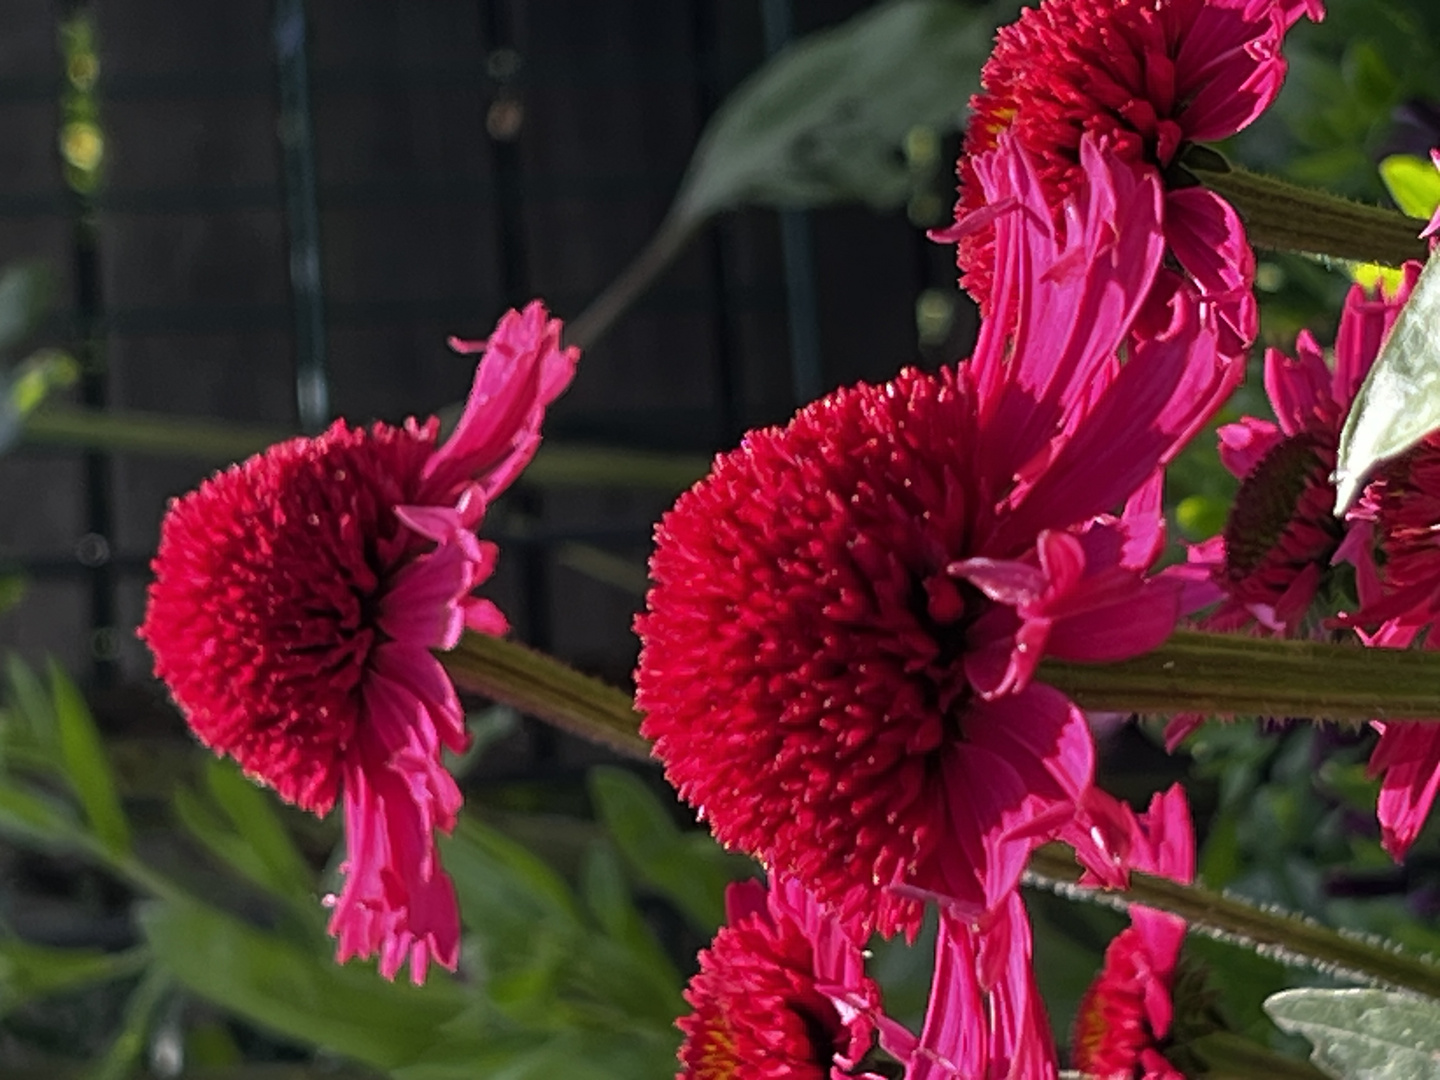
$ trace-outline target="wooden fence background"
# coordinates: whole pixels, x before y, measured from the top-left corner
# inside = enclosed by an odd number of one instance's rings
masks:
[[[428,412],[464,396],[472,366],[445,349],[446,335],[482,336],[505,307],[542,295],[559,315],[575,316],[629,261],[661,220],[702,127],[720,100],[764,59],[761,0],[370,0],[237,0],[217,5],[140,0],[9,0],[0,48],[0,261],[38,257],[56,272],[58,307],[40,339],[77,349],[89,366],[81,397],[98,406],[295,427],[297,381],[322,354],[331,412],[357,420]],[[707,454],[733,443],[744,426],[781,420],[794,408],[782,253],[775,213],[754,209],[721,220],[583,362],[576,383],[547,422],[547,437]],[[52,654],[93,688],[147,686],[149,658],[134,635],[165,500],[194,486],[209,467],[195,461],[22,447],[0,459],[0,562],[30,577],[26,600],[0,618],[0,642],[33,660]],[[569,567],[556,553],[578,538],[643,566],[651,524],[674,494],[528,488],[506,498],[492,525],[506,545],[493,593],[525,639],[621,680],[635,655],[629,624],[639,598]],[[922,290],[953,281],[950,258],[903,217],[847,207],[812,213],[817,324],[827,384],[886,376],[917,357],[914,305]],[[88,208],[66,188],[57,147],[63,72],[56,27],[79,12],[93,19],[101,72],[96,87],[105,151],[102,182]],[[868,5],[858,0],[794,0],[796,34],[837,22]],[[309,91],[309,110],[293,111],[296,86]]]

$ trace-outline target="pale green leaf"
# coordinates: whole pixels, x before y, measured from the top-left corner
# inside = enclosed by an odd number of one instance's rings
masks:
[[[236,832],[208,800],[187,787],[181,787],[175,793],[172,804],[177,818],[189,834],[203,846],[219,861],[240,875],[279,897],[294,900],[300,893],[304,879],[279,879],[259,853]],[[306,909],[314,906],[313,893],[306,893]]]
[[[129,829],[117,791],[105,748],[83,695],[56,662],[52,661],[49,667],[50,686],[58,728],[62,761],[67,779],[84,812],[91,829],[107,850],[116,855],[127,853],[130,846]]]
[[[1305,1037],[1313,1044],[1312,1062],[1338,1080],[1440,1080],[1440,1002],[1377,989],[1306,989],[1286,990],[1267,999],[1264,1009],[1282,1030]]]
[[[1003,3],[977,7],[948,0],[890,0],[832,29],[808,36],[780,52],[736,90],[715,114],[694,155],[673,214],[679,220],[693,222],[739,205],[807,206],[857,200],[885,209],[900,204],[911,192],[912,180],[901,150],[909,132],[918,128],[956,129],[962,122],[970,95],[977,89],[979,68],[991,50],[994,28],[1011,8]]]
[[[273,797],[259,788],[228,760],[213,758],[206,763],[206,782],[210,795],[228,818],[235,831],[243,840],[256,861],[258,872],[257,879],[279,895],[314,895],[315,875],[298,850],[275,808]]]
[[[592,996],[623,1011],[628,1019],[652,1022],[665,1029],[684,1006],[680,996],[681,978],[637,910],[619,861],[607,843],[594,844],[584,864],[583,885],[586,901],[606,936],[590,935],[577,974],[587,977]]]
[[[1428,159],[1407,155],[1392,155],[1382,160],[1379,166],[1380,175],[1397,206],[1408,216],[1427,221],[1440,203],[1440,171]]]
[[[1440,426],[1440,260],[1427,262],[1407,303],[1400,312],[1352,406],[1340,437],[1335,474],[1337,514],[1349,507],[1375,465],[1404,452]]]
[[[640,779],[624,769],[603,767],[591,770],[588,786],[598,815],[625,859],[643,883],[664,895],[703,930],[712,932],[724,919],[724,886],[745,873],[744,862],[723,852],[706,834],[682,832],[675,824],[668,809]]]

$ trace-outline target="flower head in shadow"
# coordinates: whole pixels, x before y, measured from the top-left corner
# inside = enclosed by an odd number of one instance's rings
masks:
[[[331,902],[340,959],[378,954],[381,973],[391,978],[408,960],[413,981],[422,982],[431,959],[454,968],[460,931],[453,889],[438,860],[433,834],[453,828],[462,797],[441,759],[442,750],[463,751],[469,742],[456,692],[431,650],[452,648],[465,628],[503,634],[507,623],[494,605],[471,594],[493,571],[497,551],[474,534],[489,501],[515,478],[535,452],[545,407],[570,383],[578,353],[559,347],[559,324],[536,302],[503,318],[487,342],[457,345],[464,351],[485,350],[464,412],[451,438],[440,445],[438,421],[354,428],[339,420],[321,436],[291,439],[213,477],[171,505],[164,520],[141,634],[154,654],[155,667],[199,739],[290,802],[321,816],[343,802],[347,842],[343,889]]]

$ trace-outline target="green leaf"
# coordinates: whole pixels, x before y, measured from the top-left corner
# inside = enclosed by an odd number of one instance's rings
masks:
[[[462,818],[453,836],[440,840],[443,861],[455,884],[464,923],[469,932],[466,942],[467,963],[493,1002],[512,1016],[536,1019],[555,1014],[560,988],[577,947],[588,933],[579,907],[565,882],[530,852],[472,818]]]
[[[0,785],[0,832],[23,844],[42,850],[50,851],[72,848],[82,843],[84,838],[70,808],[44,795],[31,793],[12,786]]]
[[[587,942],[586,963],[579,965],[579,973],[588,976],[588,990],[598,1000],[622,1008],[629,1018],[650,1021],[662,1029],[668,1027],[684,1004],[680,995],[681,979],[634,905],[623,871],[610,845],[601,843],[592,846],[585,863],[583,880],[585,899],[604,931],[605,937],[591,936]]]
[[[579,927],[582,921],[579,908],[569,887],[562,878],[528,850],[472,817],[461,818],[453,837],[440,839],[446,867],[456,879],[463,905],[467,892],[491,891],[491,882],[497,882],[497,888],[506,894],[507,901],[522,900],[527,918],[543,917]],[[469,888],[460,888],[458,878],[462,873]]]
[[[668,810],[641,779],[624,769],[601,767],[590,770],[589,787],[599,817],[640,880],[669,899],[702,929],[711,933],[724,919],[724,889],[729,882],[744,874],[744,862],[724,853],[705,833],[684,834],[675,824]]]
[[[1341,512],[1351,504],[1374,465],[1404,452],[1440,426],[1440,260],[1427,262],[1411,295],[1394,324],[1357,395],[1341,433],[1335,475],[1337,489],[1336,512]]]
[[[311,953],[194,901],[149,902],[140,907],[139,923],[158,961],[191,991],[269,1030],[386,1070],[415,1060],[438,1038],[441,1027],[464,1008],[468,999],[455,984],[434,975],[425,987],[386,982],[368,965],[343,967],[319,952]]]
[[[999,4],[976,7],[947,0],[891,0],[833,29],[807,36],[778,54],[740,86],[720,108],[701,139],[672,214],[681,221],[695,221],[741,205],[809,206],[859,200],[880,208],[896,207],[911,193],[911,175],[900,151],[908,134],[916,128],[956,129],[962,121],[970,95],[978,88],[978,70],[991,49],[994,29],[1011,5]]]
[[[73,358],[57,350],[47,349],[34,354],[10,369],[0,373],[0,452],[7,452],[23,438],[26,419],[56,390],[71,386],[79,380],[80,367]]]
[[[1440,172],[1430,160],[1410,155],[1392,155],[1382,160],[1379,166],[1380,175],[1397,206],[1410,217],[1428,220],[1440,203]]]
[[[11,654],[6,661],[11,700],[17,717],[22,721],[24,730],[39,747],[53,753],[55,766],[59,766],[60,742],[54,710],[43,685],[19,656]]]
[[[67,779],[83,809],[92,831],[108,851],[116,855],[127,853],[130,847],[129,828],[117,792],[105,749],[89,709],[81,693],[56,662],[49,664],[50,683],[59,734],[61,755]]]
[[[155,968],[149,971],[131,995],[126,1007],[124,1023],[103,1057],[96,1061],[85,1075],[85,1080],[127,1080],[147,1049],[147,1037],[154,1022],[156,1013],[172,988],[173,981],[169,974],[161,969]]]
[[[1312,1062],[1340,1080],[1440,1080],[1440,1002],[1397,993],[1370,989],[1300,989],[1284,991],[1267,999],[1265,1010],[1282,1030],[1306,1037],[1313,1045]]]
[[[227,760],[212,758],[207,763],[205,777],[208,791],[253,855],[257,880],[279,895],[296,895],[311,896],[315,890],[315,875],[294,844],[274,805],[272,798],[243,775],[237,766]]]
[[[149,951],[142,947],[114,953],[91,949],[70,949],[41,946],[15,940],[0,941],[0,1015],[6,1014],[18,1006],[38,998],[135,975],[144,969],[149,960]]]
[[[523,1032],[489,1039],[438,1045],[422,1062],[394,1072],[395,1080],[470,1080],[480,1076],[488,1080],[550,1080],[559,1076],[569,1080],[634,1080],[647,1077],[663,1078],[675,1073],[674,1039],[638,1038],[632,1034],[589,1031],[573,1031],[550,1037]]]

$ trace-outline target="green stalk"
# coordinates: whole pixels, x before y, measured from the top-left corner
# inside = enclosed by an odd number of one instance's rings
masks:
[[[296,434],[284,428],[134,411],[97,410],[69,407],[46,407],[26,417],[21,441],[28,445],[72,448],[194,460],[214,467],[242,460]],[[543,444],[525,472],[524,483],[544,487],[589,487],[599,486],[681,492],[705,474],[710,458],[697,454],[682,455],[551,441]]]
[[[1081,871],[1064,848],[1050,844],[1033,853],[1026,876],[1027,883],[1050,890],[1068,898],[1084,900],[1125,911],[1134,903],[1181,916],[1194,931],[1231,943],[1240,944],[1289,966],[1311,968],[1324,974],[1386,988],[1413,991],[1440,1000],[1440,963],[1406,954],[1365,937],[1347,935],[1312,920],[1271,907],[1263,908],[1235,897],[1149,875],[1132,872],[1128,891],[1118,892],[1078,886]]]
[[[1312,254],[1347,260],[1397,266],[1407,260],[1425,261],[1429,246],[1418,237],[1426,222],[1394,211],[1368,205],[1264,175],[1229,166],[1218,154],[1193,152],[1182,162],[1182,169],[1202,185],[1221,195],[1236,209],[1244,223],[1248,240],[1255,247]]]
[[[576,670],[549,656],[519,644],[496,637],[468,632],[455,649],[438,655],[457,686],[514,707],[582,737],[607,746],[626,756],[649,762],[651,745],[638,734],[640,720],[628,695]]]
[[[1108,664],[1084,664],[1047,659],[1041,662],[1036,678],[1061,690],[1082,707],[1090,710],[1296,717],[1336,721],[1399,719],[1440,721],[1440,652],[1371,648],[1339,644],[1177,631],[1162,647],[1141,656]]]
[[[1333,721],[1395,719],[1440,722],[1440,652],[1398,650],[1179,631],[1165,645],[1143,656],[1108,664],[1080,664],[1049,659],[1042,661],[1036,678],[1061,690],[1086,710],[1283,716]],[[638,733],[640,719],[626,694],[537,651],[507,640],[470,633],[455,650],[439,656],[459,686],[510,705],[637,759],[649,760],[649,745]]]
[[[241,460],[295,434],[283,428],[208,419],[197,419],[145,412],[129,412],[46,406],[26,417],[21,441],[29,445],[100,450],[163,457],[186,458],[216,465]]]

